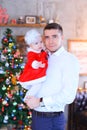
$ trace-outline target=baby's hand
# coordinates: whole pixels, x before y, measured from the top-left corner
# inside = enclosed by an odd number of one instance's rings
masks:
[[[45,63],[43,63],[39,66],[42,68],[46,67],[45,66]]]

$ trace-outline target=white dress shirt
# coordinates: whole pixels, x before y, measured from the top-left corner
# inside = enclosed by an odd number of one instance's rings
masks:
[[[35,108],[36,111],[47,112],[55,112],[64,111],[65,105],[68,104],[72,103],[75,97],[78,86],[79,76],[79,64],[77,58],[73,55],[65,50],[64,47],[61,47],[58,51],[49,56],[48,63],[47,76],[46,81],[43,82],[39,91],[37,95],[37,97],[43,97],[43,100],[45,107],[39,107]]]

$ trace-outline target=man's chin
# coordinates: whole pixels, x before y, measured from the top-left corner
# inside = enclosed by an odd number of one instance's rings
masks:
[[[57,51],[59,49],[49,49],[50,52],[53,53]]]

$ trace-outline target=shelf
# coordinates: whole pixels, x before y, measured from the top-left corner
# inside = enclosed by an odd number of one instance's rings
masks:
[[[35,27],[40,28],[41,27],[45,27],[46,24],[45,23],[43,24],[0,24],[0,27]]]

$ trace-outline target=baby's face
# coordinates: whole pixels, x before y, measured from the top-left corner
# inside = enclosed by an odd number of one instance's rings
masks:
[[[35,50],[37,51],[41,51],[44,47],[42,40],[41,36],[40,38],[39,36],[34,43],[30,44],[30,47]]]

